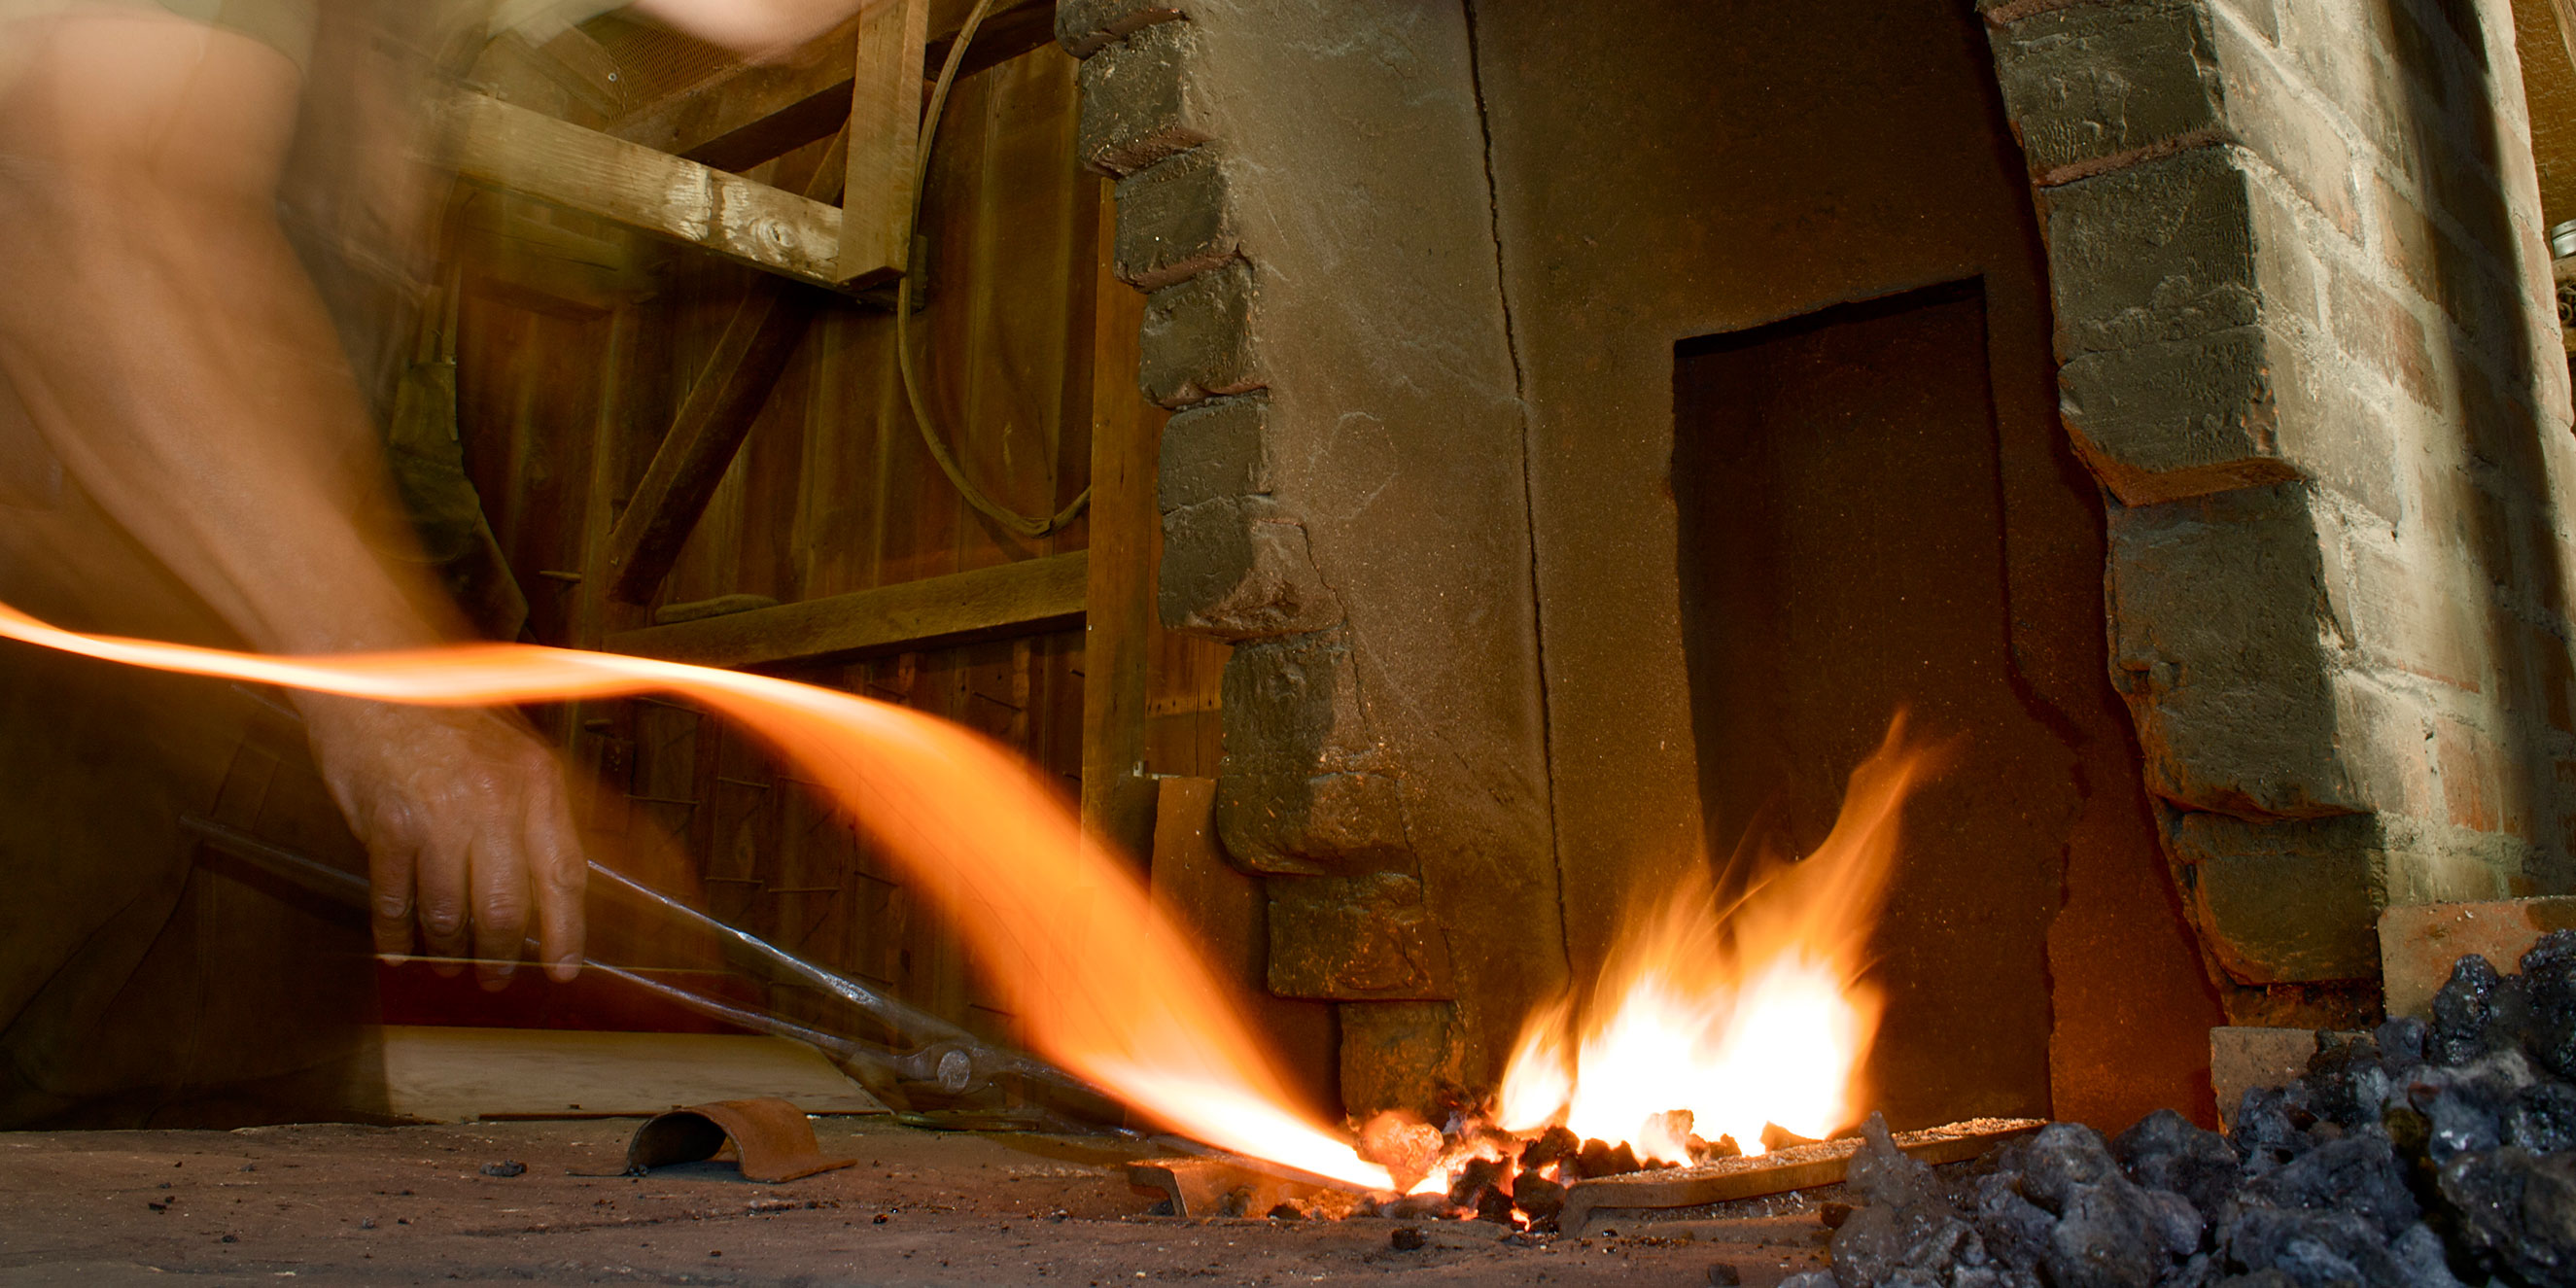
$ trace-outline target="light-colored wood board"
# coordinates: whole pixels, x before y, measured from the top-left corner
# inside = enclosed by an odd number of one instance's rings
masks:
[[[797,280],[835,287],[842,279],[834,269],[840,250],[842,212],[835,207],[478,94],[461,93],[446,102],[446,159],[465,178],[605,219]]]
[[[1568,1189],[1559,1225],[1567,1236],[1581,1235],[1606,1210],[1657,1209],[1696,1206],[1841,1182],[1862,1142],[1855,1137],[1793,1146],[1757,1156],[1726,1158],[1689,1167],[1643,1171],[1574,1182]],[[2047,1124],[2029,1119],[1974,1119],[1921,1130],[1895,1133],[1892,1140],[1902,1152],[1932,1165],[1973,1159],[2007,1140],[2037,1131]]]
[[[388,1106],[398,1116],[441,1122],[507,1117],[650,1115],[678,1106],[761,1096],[782,1097],[810,1113],[882,1114],[886,1108],[810,1046],[777,1037],[385,1025],[382,1035]]]
[[[919,648],[1008,633],[1034,633],[1070,624],[1082,616],[1089,554],[1078,551],[699,621],[612,634],[604,643],[608,651],[719,667],[747,667],[873,651]]]

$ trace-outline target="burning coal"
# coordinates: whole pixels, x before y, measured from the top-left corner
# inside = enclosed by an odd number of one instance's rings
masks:
[[[1390,1113],[1363,1130],[1361,1153],[1386,1167],[1418,1215],[1471,1215],[1508,1224],[1546,1224],[1564,1202],[1565,1187],[1581,1180],[1767,1152],[1775,1142],[1824,1139],[1856,1124],[1865,1115],[1861,1075],[1884,1004],[1865,976],[1869,944],[1896,860],[1902,805],[1940,756],[1908,738],[1900,715],[1877,750],[1854,771],[1837,822],[1815,852],[1798,861],[1765,859],[1738,896],[1724,900],[1707,876],[1695,877],[1634,920],[1589,990],[1544,1005],[1528,1019],[1488,1115],[1451,1122],[1446,1132]]]

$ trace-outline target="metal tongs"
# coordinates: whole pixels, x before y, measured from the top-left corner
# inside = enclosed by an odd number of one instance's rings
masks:
[[[743,950],[777,972],[822,991],[875,1018],[908,1047],[902,1049],[814,1029],[769,1012],[702,996],[611,963],[587,958],[582,965],[711,1018],[813,1045],[844,1066],[863,1065],[889,1073],[897,1081],[931,1086],[948,1095],[962,1095],[989,1087],[997,1076],[1013,1075],[1091,1098],[1113,1099],[1097,1087],[1030,1055],[992,1045],[948,1021],[876,991],[591,860],[591,878]],[[368,884],[364,877],[201,816],[182,815],[180,825],[210,849],[255,866],[313,893],[360,910],[367,908]]]

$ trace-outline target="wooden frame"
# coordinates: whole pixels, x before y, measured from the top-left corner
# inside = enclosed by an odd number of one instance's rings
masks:
[[[1081,623],[1085,613],[1089,551],[1077,551],[689,622],[612,634],[604,642],[605,651],[718,667],[739,668],[876,652],[908,651],[1007,635],[1038,633]]]
[[[446,103],[446,133],[452,165],[465,178],[605,219],[786,277],[837,289],[843,280],[835,272],[843,235],[843,212],[835,207],[478,94],[462,92]]]
[[[477,93],[459,93],[448,102],[444,136],[453,168],[471,180],[622,224],[787,278],[850,294],[881,286],[903,275],[910,257],[922,105],[919,85],[932,35],[934,0],[880,0],[821,43],[820,55],[782,68],[749,68],[610,131],[588,129]],[[849,137],[838,207],[748,179],[717,166],[748,166],[821,137],[846,120]],[[717,115],[710,104],[736,82],[759,87],[754,115],[734,120]],[[961,14],[942,14],[942,39],[954,41]],[[848,96],[845,111],[831,102],[841,92]]]

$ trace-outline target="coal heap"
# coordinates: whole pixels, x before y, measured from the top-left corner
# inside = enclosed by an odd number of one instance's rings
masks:
[[[1953,1180],[1898,1152],[1875,1116],[1847,1180],[1860,1202],[1832,1236],[1833,1270],[1794,1275],[1782,1288],[2451,1288],[2464,1284],[2576,1288],[2576,931],[2548,935],[2505,977],[2481,956],[2462,957],[2435,1001],[2432,1023],[2401,1017],[2345,1042],[2324,1031],[2304,1076],[2284,1087],[2248,1090],[2226,1137],[2197,1127],[2168,1109],[2110,1140],[2079,1124],[2058,1124],[1993,1152]]]

